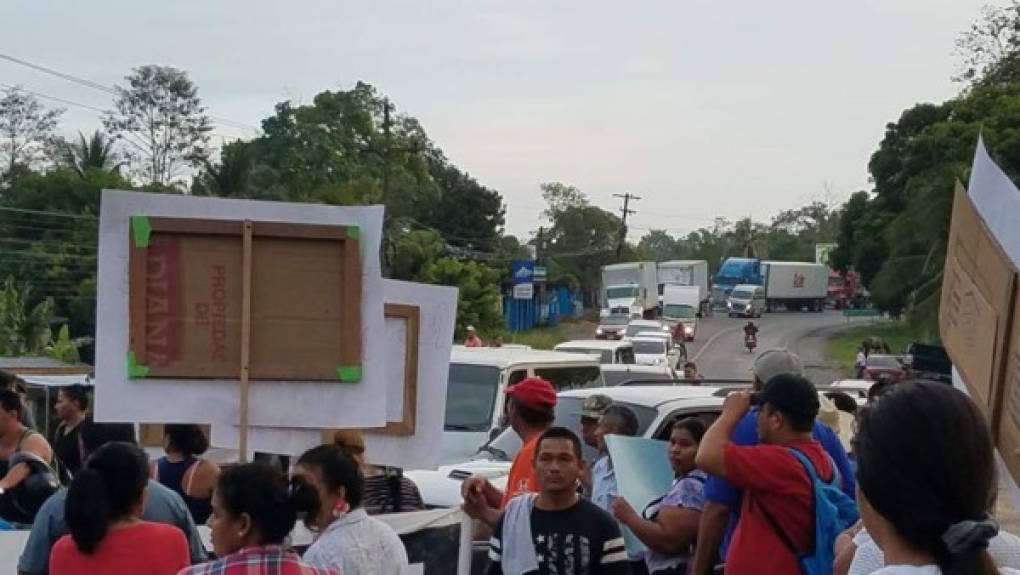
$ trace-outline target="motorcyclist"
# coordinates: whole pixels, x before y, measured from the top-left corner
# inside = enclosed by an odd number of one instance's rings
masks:
[[[759,328],[750,319],[743,329],[745,336],[745,340],[752,339],[756,341]]]

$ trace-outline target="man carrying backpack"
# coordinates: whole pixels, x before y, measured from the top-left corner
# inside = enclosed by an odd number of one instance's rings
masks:
[[[811,435],[819,407],[817,391],[811,382],[801,376],[784,374],[770,379],[759,393],[738,392],[727,395],[721,415],[703,438],[696,458],[697,468],[720,476],[744,491],[741,514],[727,556],[726,575],[766,573],[780,575],[831,573],[834,538],[856,519],[856,506],[840,489],[839,475],[826,451]],[[760,446],[738,446],[730,441],[731,435],[752,404],[760,406],[757,422]]]

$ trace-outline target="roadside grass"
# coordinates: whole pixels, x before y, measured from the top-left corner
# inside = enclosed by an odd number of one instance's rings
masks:
[[[535,349],[550,350],[556,345],[565,341],[591,338],[594,331],[595,325],[585,320],[577,320],[567,319],[559,322],[556,326],[548,327],[540,327],[517,333],[504,333],[503,337],[504,343],[527,345]]]
[[[841,331],[826,343],[826,354],[833,361],[839,364],[840,368],[852,374],[856,356],[857,348],[864,339],[873,336],[879,337],[888,344],[893,353],[902,353],[908,344],[915,341],[924,341],[928,340],[921,331],[902,321],[884,321],[855,326]]]

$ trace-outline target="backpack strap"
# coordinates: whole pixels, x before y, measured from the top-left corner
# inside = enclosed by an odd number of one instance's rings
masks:
[[[801,553],[797,550],[795,545],[790,537],[787,533],[778,523],[774,517],[760,501],[755,500],[754,503],[758,506],[767,522],[780,539],[789,552],[790,552],[799,566],[799,558]]]
[[[814,486],[817,481],[837,486],[839,485],[839,475],[836,466],[832,464],[833,476],[831,482],[823,482],[815,469],[814,465],[804,453],[796,448],[788,447],[788,451],[801,463],[807,473],[811,492],[810,502],[811,508],[811,520],[813,525],[816,519],[815,499]],[[781,527],[776,519],[760,501],[754,500],[755,504],[758,506],[767,522],[793,556],[798,563],[798,567],[802,570],[799,560],[801,553],[797,548],[789,534]]]

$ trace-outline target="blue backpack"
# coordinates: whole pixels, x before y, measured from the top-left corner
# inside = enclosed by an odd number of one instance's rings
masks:
[[[792,540],[775,519],[763,506],[759,505],[765,518],[790,552],[796,557],[804,575],[832,575],[833,569],[835,540],[844,531],[857,522],[859,515],[857,504],[840,489],[841,480],[837,467],[833,465],[833,479],[828,483],[821,479],[810,460],[797,449],[789,448],[790,452],[798,459],[808,473],[813,492],[812,505],[815,525],[813,551],[805,552],[798,551]]]

